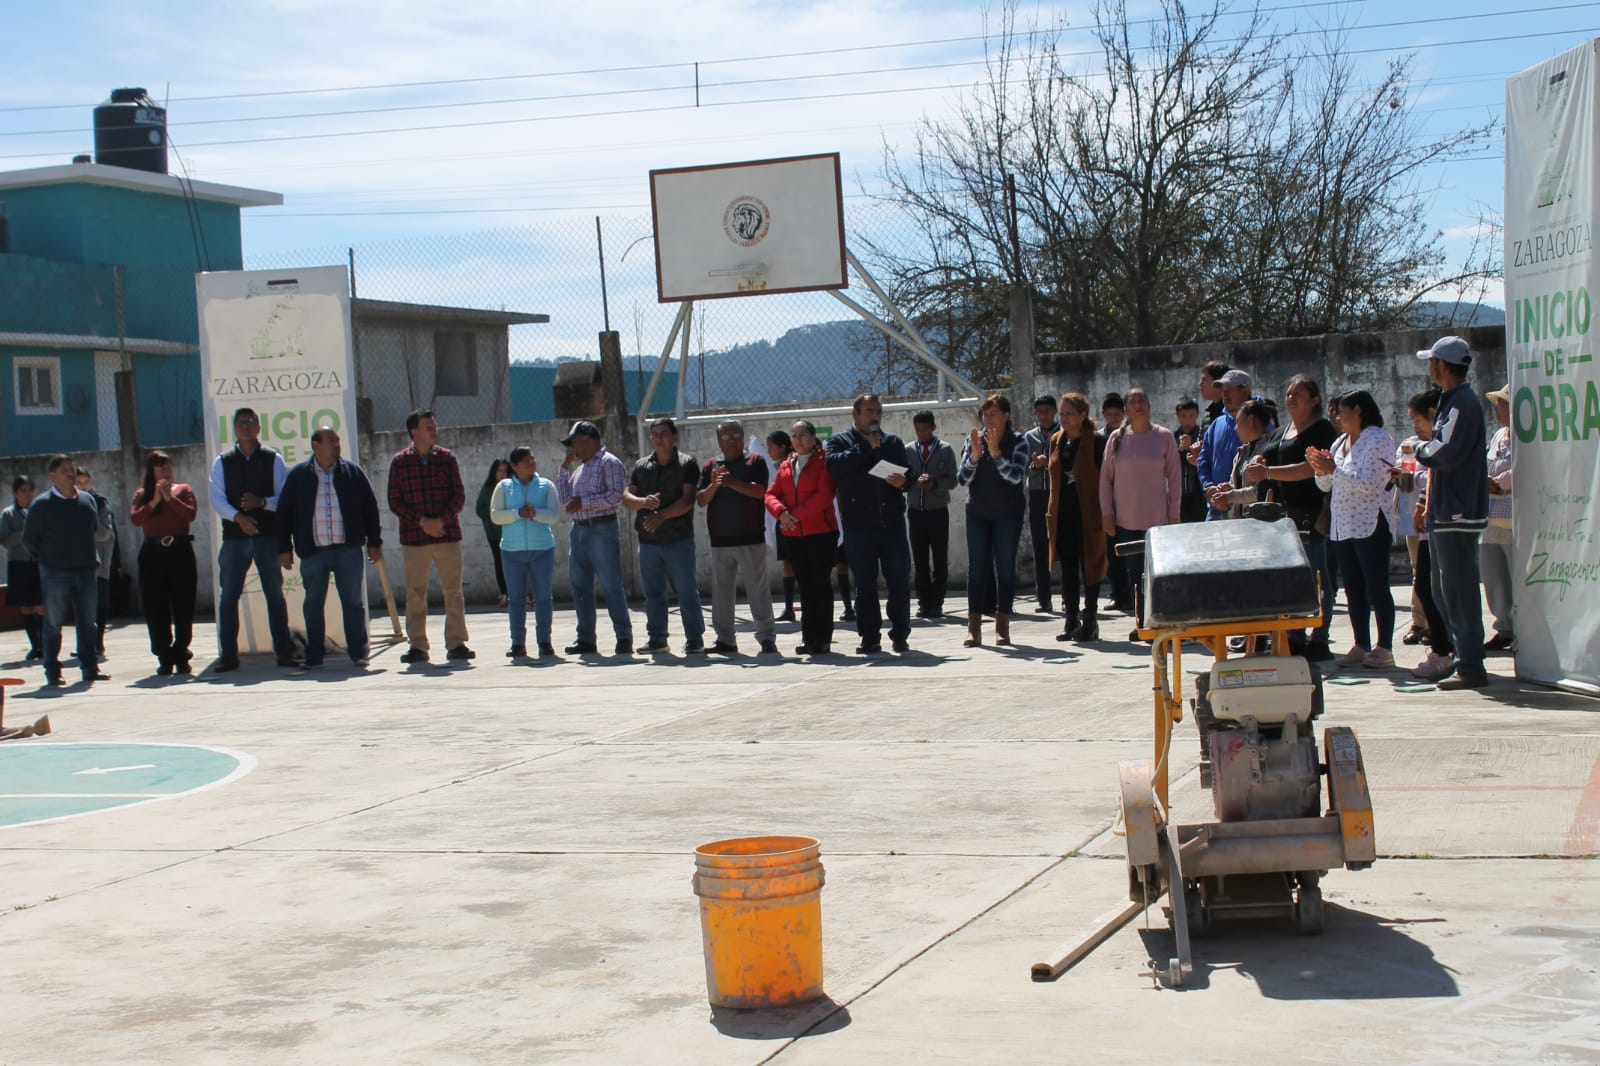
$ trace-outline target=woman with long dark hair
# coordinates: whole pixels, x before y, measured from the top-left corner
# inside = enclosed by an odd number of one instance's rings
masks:
[[[1091,642],[1099,639],[1097,615],[1100,585],[1107,573],[1107,554],[1099,498],[1099,477],[1105,445],[1105,435],[1097,433],[1086,395],[1072,391],[1059,397],[1060,430],[1053,439],[1049,462],[1050,497],[1047,512],[1051,561],[1060,563],[1062,570],[1062,604],[1065,610],[1064,628],[1056,640]],[[1077,601],[1081,578],[1082,612]]]
[[[968,487],[965,524],[968,555],[968,614],[969,634],[963,646],[981,646],[985,585],[992,579],[995,588],[995,641],[998,646],[1011,644],[1009,625],[1014,604],[1017,553],[1026,506],[1025,482],[1030,463],[1026,439],[1012,427],[1010,401],[1003,394],[993,393],[980,406],[980,426],[971,429],[957,476],[958,483]]]
[[[1367,390],[1351,390],[1338,397],[1340,435],[1330,450],[1308,449],[1307,455],[1320,489],[1330,492],[1330,539],[1338,553],[1347,597],[1348,611],[1355,639],[1352,649],[1336,661],[1341,665],[1380,669],[1394,667],[1392,650],[1395,610],[1388,574],[1393,534],[1387,517],[1396,444],[1384,427],[1382,412]],[[1377,619],[1377,643],[1371,640],[1370,617]]]
[[[199,503],[191,486],[175,481],[172,457],[160,450],[153,450],[146,455],[142,486],[135,491],[130,510],[131,523],[142,530],[145,538],[138,557],[138,579],[152,652],[158,660],[158,675],[190,674],[192,628],[197,584],[197,569],[191,529]]]
[[[508,606],[507,584],[504,572],[501,546],[502,528],[493,521],[491,507],[494,490],[504,480],[512,476],[511,464],[504,457],[496,457],[491,461],[488,472],[476,500],[475,511],[481,522],[493,556],[495,576],[499,593],[498,606],[504,608]]]

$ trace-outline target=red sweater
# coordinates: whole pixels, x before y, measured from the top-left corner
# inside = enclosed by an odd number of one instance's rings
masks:
[[[805,463],[797,487],[794,474],[794,456],[789,457],[779,466],[775,477],[765,496],[766,508],[776,518],[787,510],[800,524],[792,530],[779,529],[785,536],[806,536],[839,530],[834,506],[835,482],[827,470],[823,449],[819,446]]]
[[[197,512],[197,499],[190,485],[179,483],[173,485],[171,503],[164,502],[158,507],[145,506],[143,488],[136,490],[132,503],[130,517],[133,525],[142,529],[147,539],[158,539],[168,536],[177,536],[189,533]]]

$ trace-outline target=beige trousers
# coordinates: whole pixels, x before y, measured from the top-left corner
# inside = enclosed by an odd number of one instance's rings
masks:
[[[462,584],[462,545],[458,541],[416,546],[403,545],[407,631],[410,646],[425,652],[429,650],[427,631],[428,593],[430,567],[437,571],[445,608],[445,643],[448,650],[465,645],[468,639]]]

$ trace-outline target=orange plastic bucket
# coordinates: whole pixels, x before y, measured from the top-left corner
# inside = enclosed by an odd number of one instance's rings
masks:
[[[799,1003],[823,997],[820,891],[824,882],[819,841],[810,837],[772,836],[720,840],[697,847],[694,889],[699,899],[708,993],[711,1005],[741,1008],[763,1008]]]

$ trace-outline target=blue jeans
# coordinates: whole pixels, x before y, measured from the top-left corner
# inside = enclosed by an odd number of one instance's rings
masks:
[[[645,599],[647,637],[653,643],[666,641],[668,634],[669,603],[667,585],[669,579],[677,594],[686,640],[691,643],[703,641],[705,625],[695,573],[695,543],[693,539],[684,539],[662,544],[639,544],[640,573]]]
[[[983,614],[985,586],[992,577],[995,590],[995,614],[1008,616],[1013,613],[1016,583],[1016,562],[1022,526],[1022,516],[1008,516],[992,519],[978,517],[968,510],[966,516],[966,537],[968,556],[967,598],[969,615]]]
[[[335,580],[341,606],[347,651],[352,661],[364,660],[368,654],[368,612],[364,597],[364,551],[358,546],[349,544],[321,549],[300,560],[304,597],[304,618],[307,643],[304,660],[308,666],[319,665],[324,659],[326,635],[324,607],[330,576]]]
[[[1335,580],[1330,568],[1330,544],[1325,537],[1313,534],[1310,540],[1305,543],[1304,548],[1310,565],[1319,576],[1322,624],[1310,630],[1309,638],[1303,638],[1300,633],[1291,634],[1290,645],[1303,647],[1305,640],[1326,645],[1329,640],[1329,628],[1336,598]]]
[[[263,534],[255,537],[223,540],[219,555],[220,600],[216,611],[219,649],[222,659],[236,659],[238,655],[239,605],[248,569],[254,563],[266,605],[270,632],[275,652],[280,658],[293,654],[293,645],[282,588],[282,577],[275,538]]]
[[[877,589],[880,564],[887,584],[886,610],[890,623],[890,640],[905,640],[910,632],[911,559],[906,522],[898,516],[890,525],[881,527],[847,527],[843,533],[843,547],[855,584],[857,631],[863,642],[870,645],[880,643],[882,623]]]
[[[569,545],[569,574],[572,586],[577,627],[576,639],[582,643],[595,643],[597,603],[594,586],[597,575],[605,594],[607,606],[615,637],[619,641],[632,641],[633,632],[622,580],[619,527],[614,521],[597,525],[572,524]]]
[[[531,596],[535,605],[536,642],[542,645],[552,643],[553,589],[555,566],[555,551],[553,547],[548,549],[523,551],[500,551],[505,580],[511,641],[514,646],[526,646],[526,627],[527,601]]]
[[[1475,533],[1437,532],[1430,535],[1431,577],[1435,603],[1446,623],[1456,656],[1458,675],[1484,676],[1484,634],[1480,588],[1479,535]]]
[[[1145,568],[1145,555],[1141,552],[1122,558],[1126,568],[1128,587],[1134,602],[1136,624],[1142,625],[1144,592],[1142,587]],[[1108,552],[1114,552],[1114,545],[1131,542],[1144,542],[1146,530],[1135,530],[1117,526],[1113,544],[1108,547]]]
[[[1388,522],[1380,511],[1374,532],[1363,538],[1335,542],[1340,558],[1340,569],[1344,577],[1348,608],[1355,644],[1364,649],[1372,649],[1369,613],[1377,618],[1377,647],[1392,648],[1395,610],[1389,579],[1389,559],[1393,541]]]
[[[62,664],[59,657],[62,641],[62,634],[69,608],[74,612],[77,644],[76,651],[80,669],[87,673],[96,668],[98,589],[97,570],[93,567],[82,569],[61,569],[40,564],[39,569],[45,610],[43,624],[43,659],[47,676],[54,678],[61,676]]]

